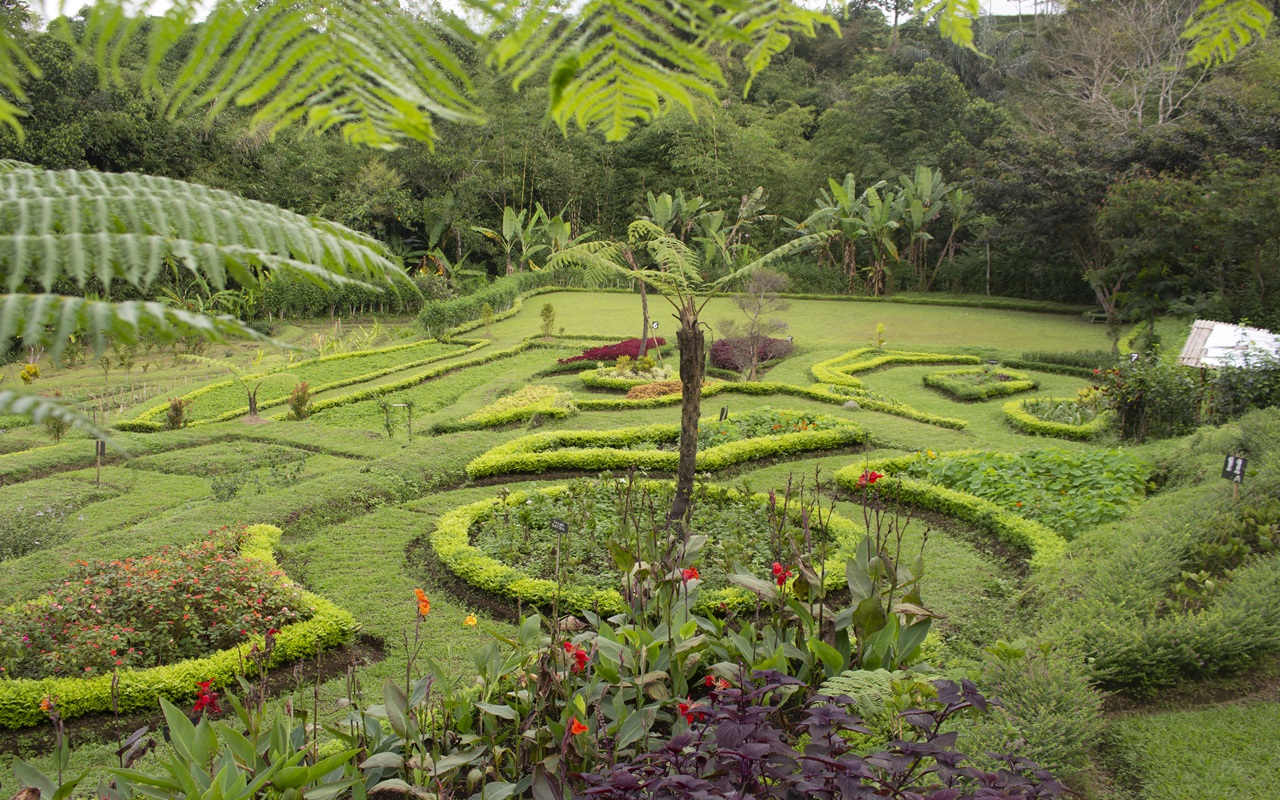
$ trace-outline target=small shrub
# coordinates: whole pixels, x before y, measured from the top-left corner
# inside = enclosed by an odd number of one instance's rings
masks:
[[[554,306],[550,303],[545,303],[541,309],[540,314],[543,336],[547,338],[551,337],[555,328],[556,312]]]
[[[310,390],[306,381],[302,381],[297,384],[288,398],[287,403],[291,410],[292,417],[296,420],[306,420],[311,412],[310,406],[311,400]]]
[[[495,314],[493,306],[486,301],[482,306],[480,312],[480,317],[485,329],[487,336],[491,331],[491,326],[494,320]]]
[[[628,390],[625,398],[630,400],[658,398],[682,393],[682,382],[678,380],[666,380],[662,381],[656,381],[635,386]]]
[[[58,444],[67,431],[71,429],[72,424],[64,419],[54,416],[50,416],[45,421],[44,426],[55,444]]]
[[[563,359],[559,359],[557,363],[565,364],[584,361],[611,362],[623,355],[633,359],[638,358],[641,342],[640,338],[634,338],[621,341],[616,344],[586,349],[579,355]],[[647,350],[657,349],[665,344],[665,340],[661,336],[647,339]]]
[[[745,337],[724,337],[714,341],[709,351],[710,362],[714,367],[741,373],[751,367],[750,352],[750,340]],[[762,364],[789,356],[793,349],[793,344],[785,339],[762,337],[757,344],[757,364]]]
[[[165,425],[168,430],[178,430],[185,426],[187,421],[186,417],[188,401],[181,397],[176,397],[171,399],[166,410],[166,416]]]
[[[41,372],[37,364],[29,363],[24,366],[19,375],[24,384],[28,385],[32,384],[35,380],[41,377]]]
[[[1148,438],[1166,438],[1190,433],[1199,425],[1204,389],[1196,370],[1150,358],[1144,358],[1134,362],[1127,362],[1098,374],[1106,401],[1117,412],[1124,438],[1142,441]]]

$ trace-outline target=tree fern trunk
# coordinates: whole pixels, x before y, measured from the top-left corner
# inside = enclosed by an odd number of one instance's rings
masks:
[[[690,512],[696,471],[701,391],[705,367],[704,336],[699,327],[696,315],[686,308],[681,310],[681,327],[677,332],[682,390],[682,408],[678,466],[676,478],[676,491],[669,517],[670,521],[682,524]]]

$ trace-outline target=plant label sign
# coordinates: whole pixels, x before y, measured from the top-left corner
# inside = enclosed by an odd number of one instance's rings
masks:
[[[1221,475],[1223,479],[1229,480],[1237,484],[1242,483],[1247,463],[1247,459],[1240,456],[1229,455],[1225,457]]]
[[[560,534],[568,534],[568,525],[564,520],[558,519],[552,519],[550,522],[550,526],[553,531]]]

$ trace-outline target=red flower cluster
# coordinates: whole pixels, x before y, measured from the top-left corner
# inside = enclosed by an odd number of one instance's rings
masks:
[[[571,671],[575,673],[583,672],[589,662],[590,658],[589,654],[580,646],[576,645],[566,640],[562,645],[567,655],[572,658],[574,663],[571,666]]]
[[[614,362],[621,356],[625,355],[633,359],[639,358],[640,342],[639,338],[624,340],[616,344],[587,349],[577,356],[557,360],[562,364],[584,361],[591,361]],[[653,349],[665,345],[665,340],[659,336],[647,340],[647,349]]]
[[[704,680],[705,687],[717,689],[721,691],[728,689],[730,686],[730,682],[723,678],[716,679],[713,675],[707,675]]]
[[[772,572],[776,582],[779,587],[784,586],[787,580],[791,578],[793,574],[792,571],[786,568],[778,562],[774,562],[772,566]]]
[[[197,684],[199,689],[197,701],[193,708],[193,713],[205,713],[218,714],[222,711],[217,702],[219,695],[215,692],[211,691],[211,681],[205,681]]]
[[[697,568],[687,568],[683,570],[683,581],[687,583],[688,581],[701,579]]]
[[[680,714],[684,716],[686,722],[691,723],[695,721],[700,721],[706,718],[706,713],[700,710],[700,706],[691,702],[679,702],[677,706]]]
[[[873,470],[864,470],[857,482],[858,488],[863,488],[876,483],[879,479],[884,477],[884,475]]]
[[[242,558],[238,552],[242,542],[241,531],[213,530],[205,540],[181,549],[167,548],[150,557],[89,563],[76,562],[68,579],[39,601],[21,604],[0,615],[0,651],[15,655],[7,660],[5,677],[38,679],[52,676],[101,674],[119,668],[145,668],[203,656],[228,648],[255,633],[309,617],[310,611],[302,607],[302,592],[259,561]]]

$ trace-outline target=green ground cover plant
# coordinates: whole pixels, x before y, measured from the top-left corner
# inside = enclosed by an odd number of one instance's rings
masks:
[[[70,537],[73,517],[78,516],[83,520],[82,508],[118,496],[122,493],[116,487],[95,485],[85,482],[58,480],[17,486],[0,489],[0,561],[5,561],[55,546]]]
[[[927,386],[939,389],[961,400],[970,401],[980,401],[995,397],[1004,396],[1037,389],[1040,385],[1038,381],[1023,373],[988,367],[974,369],[952,370],[930,373],[924,376],[923,383]]]
[[[449,344],[427,340],[375,350],[357,351],[314,358],[287,366],[278,371],[259,375],[246,375],[242,380],[251,387],[258,387],[258,408],[262,410],[286,403],[298,384],[306,381],[310,392],[317,393],[365,382],[401,371],[412,369],[460,354],[464,348],[458,344]],[[212,384],[185,395],[187,425],[196,425],[225,421],[248,413],[245,388],[239,381],[231,380]],[[169,406],[164,405],[155,407],[139,415],[134,421],[140,423],[159,422]]]
[[[1073,398],[1036,397],[1007,402],[1003,407],[1004,414],[1009,424],[1020,432],[1032,435],[1078,440],[1088,440],[1102,437],[1113,428],[1117,418],[1116,413],[1103,405],[1103,399],[1095,390],[1085,390]]]
[[[1140,458],[1121,450],[1093,450],[1081,452],[1041,450],[1016,453],[924,454],[905,467],[905,475],[987,499],[1007,510],[1050,527],[1070,539],[1089,527],[1123,518],[1151,487],[1152,466]]]

